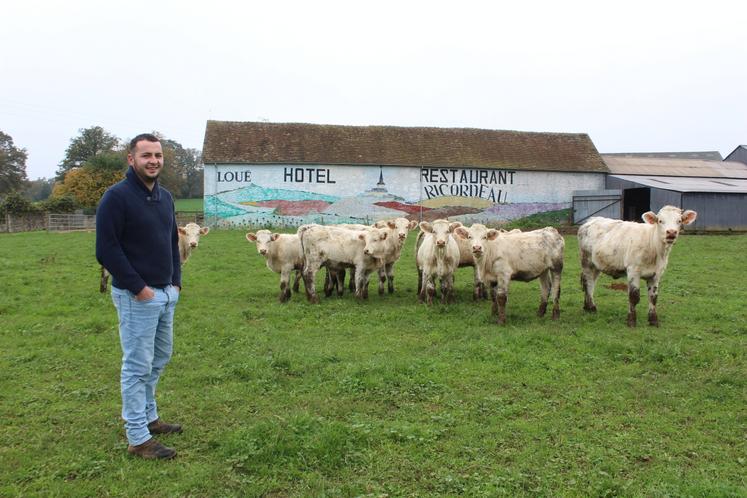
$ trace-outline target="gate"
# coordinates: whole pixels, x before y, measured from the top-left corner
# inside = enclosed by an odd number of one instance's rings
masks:
[[[82,230],[95,230],[95,215],[73,214],[49,214],[47,226],[48,231],[59,231]]]
[[[619,190],[587,190],[583,191],[573,191],[572,202],[573,224],[581,224],[589,218],[595,216],[600,216],[615,219],[622,219],[622,192]]]

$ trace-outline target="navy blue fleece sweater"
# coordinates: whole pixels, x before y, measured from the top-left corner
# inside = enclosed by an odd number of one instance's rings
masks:
[[[170,193],[156,182],[151,192],[137,176],[133,169],[129,167],[125,179],[109,188],[101,199],[96,215],[96,258],[113,276],[112,286],[122,289],[126,289],[137,295],[146,285],[153,287],[163,287],[170,284],[181,287],[181,269],[178,245],[178,236],[173,199]]]

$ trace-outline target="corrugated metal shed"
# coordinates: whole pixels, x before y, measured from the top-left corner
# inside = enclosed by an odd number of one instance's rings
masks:
[[[727,193],[723,194],[715,193],[704,193],[694,192],[692,193],[682,193],[682,206],[688,209],[693,209],[698,213],[698,217],[692,226],[694,230],[711,231],[747,231],[747,194],[741,194]]]
[[[747,193],[747,179],[688,177],[666,176],[617,175],[609,175],[609,177],[631,182],[643,186],[680,192],[700,192],[723,193]]]
[[[633,216],[648,210],[656,212],[665,205],[672,205],[686,209],[693,209],[699,214],[693,225],[689,226],[687,230],[704,231],[747,231],[747,179],[704,178],[700,177],[668,177],[649,175],[608,175],[606,182],[606,189],[620,189],[623,194],[623,219],[633,219],[637,221],[639,216]]]
[[[630,157],[602,154],[603,159],[609,168],[611,174],[624,175],[651,175],[690,177],[735,178],[747,179],[747,165],[739,162],[727,161],[709,161],[697,159],[634,157]]]

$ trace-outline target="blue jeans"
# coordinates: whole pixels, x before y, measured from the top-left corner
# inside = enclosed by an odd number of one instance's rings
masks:
[[[139,445],[152,438],[146,425],[158,418],[155,394],[157,383],[164,368],[171,358],[173,345],[173,320],[175,307],[179,297],[179,292],[175,287],[169,286],[163,289],[154,289],[155,295],[152,299],[138,302],[132,292],[112,286],[112,299],[118,312],[120,341],[123,352],[121,374],[122,416],[125,422],[126,435],[130,445]]]

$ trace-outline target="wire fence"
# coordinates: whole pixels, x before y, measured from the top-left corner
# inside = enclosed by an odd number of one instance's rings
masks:
[[[48,218],[47,231],[62,231],[85,230],[95,230],[95,215],[75,214],[48,214]]]
[[[74,213],[32,213],[14,214],[8,213],[0,218],[0,233],[11,233],[46,230],[52,232],[76,231],[85,230],[95,230],[95,215],[90,215]],[[182,211],[176,213],[177,225],[182,226],[192,222],[202,225],[204,221],[204,215],[202,211]]]
[[[205,217],[203,211],[176,211],[176,217],[177,223],[180,227],[190,222],[195,223],[202,225],[204,222]]]

